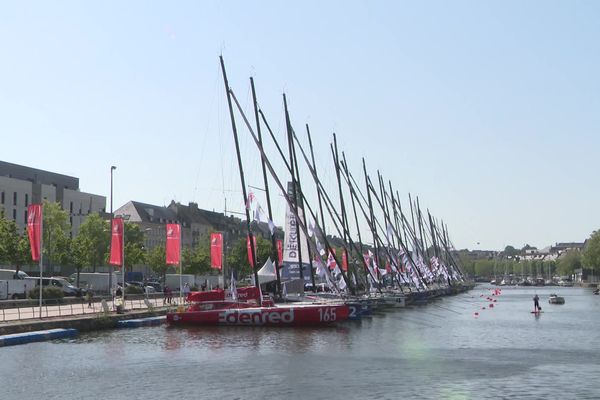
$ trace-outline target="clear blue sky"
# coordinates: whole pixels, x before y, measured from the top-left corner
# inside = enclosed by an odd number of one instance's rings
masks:
[[[329,155],[330,136],[334,130],[356,176],[360,177],[362,156],[373,174],[378,168],[405,198],[408,192],[419,196],[422,205],[447,222],[457,247],[499,249],[508,244],[545,246],[558,241],[582,241],[599,226],[598,155],[600,151],[600,3],[593,1],[501,1],[275,2],[119,1],[88,2],[5,1],[0,4],[0,159],[79,177],[81,190],[109,196],[109,167],[115,164],[115,209],[130,199],[164,206],[172,200],[198,202],[200,207],[222,211],[227,196],[228,209],[242,211],[242,202],[218,56],[224,54],[231,84],[247,111],[251,111],[248,76],[255,76],[261,104],[279,137],[283,138],[282,92],[287,92],[294,128],[304,134],[304,123],[311,124],[320,171],[334,194],[334,176]],[[242,129],[242,146],[250,185],[261,185],[259,160],[246,131]],[[275,222],[281,226],[284,205],[279,196]]]

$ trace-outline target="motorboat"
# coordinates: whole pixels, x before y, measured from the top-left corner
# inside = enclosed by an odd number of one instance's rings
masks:
[[[565,301],[564,297],[559,296],[555,294],[551,294],[549,299],[549,303],[552,304],[564,304],[565,302]]]

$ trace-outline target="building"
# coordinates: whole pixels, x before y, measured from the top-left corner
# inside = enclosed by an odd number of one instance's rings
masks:
[[[44,200],[51,202],[58,202],[64,210],[68,213],[71,226],[71,238],[78,234],[80,225],[90,213],[105,213],[106,197],[79,191],[79,178],[0,161],[0,213],[3,213],[5,218],[15,220],[20,233],[24,231],[27,220],[27,205],[34,203],[40,203]]]
[[[113,212],[117,216],[122,216],[129,222],[138,224],[141,231],[145,233],[144,245],[145,249],[151,249],[159,245],[165,245],[166,239],[166,223],[181,223],[182,248],[194,248],[201,244],[201,240],[208,240],[209,233],[213,231],[223,232],[227,243],[232,243],[246,236],[246,223],[235,216],[227,216],[222,213],[200,209],[197,203],[191,202],[186,205],[173,201],[167,207],[154,205],[135,201],[130,201]],[[266,239],[270,239],[270,231],[267,223],[252,222],[253,233]],[[281,229],[277,227],[274,234],[280,239],[283,235]]]

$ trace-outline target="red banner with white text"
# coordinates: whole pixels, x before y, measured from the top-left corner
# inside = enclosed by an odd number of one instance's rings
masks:
[[[39,261],[41,254],[41,243],[42,211],[42,204],[29,204],[27,212],[27,229],[31,250],[31,256],[33,261]]]
[[[222,270],[222,262],[223,240],[223,233],[211,233],[210,244],[211,264],[211,268]]]
[[[345,248],[342,253],[342,267],[343,271],[347,272],[348,270],[348,262],[347,251]]]
[[[123,262],[124,236],[124,223],[122,218],[118,217],[112,219],[111,233],[111,237],[110,256],[109,264],[116,266],[122,266]]]
[[[178,265],[180,262],[181,236],[181,230],[179,224],[166,224],[166,264],[171,265]]]

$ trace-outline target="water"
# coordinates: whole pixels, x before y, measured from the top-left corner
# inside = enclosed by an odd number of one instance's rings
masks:
[[[600,354],[599,327],[600,297],[580,288],[503,288],[493,309],[480,310],[490,304],[480,294],[490,295],[487,287],[481,286],[471,292],[437,301],[428,305],[389,312],[364,320],[327,328],[295,329],[210,327],[185,329],[161,327],[115,330],[82,335],[75,339],[31,344],[0,349],[1,400],[46,399],[164,399],[168,398],[277,399],[389,399],[408,398],[437,399],[478,399],[501,398],[536,399],[549,398],[572,399],[600,399]],[[538,293],[544,313],[539,316],[531,315],[533,294]],[[566,298],[565,305],[549,305],[547,299],[552,291]]]

